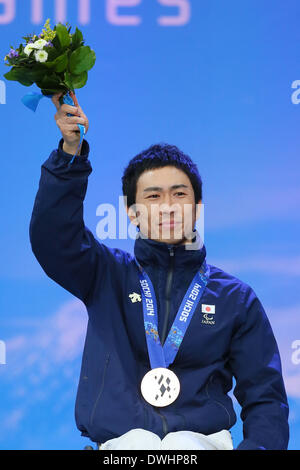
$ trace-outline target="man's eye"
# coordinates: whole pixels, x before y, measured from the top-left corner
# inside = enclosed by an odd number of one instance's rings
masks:
[[[156,198],[160,196],[157,194],[152,194],[154,195],[151,195],[147,198]],[[179,196],[183,195],[184,197],[185,193],[183,192],[176,192],[175,195],[181,195]]]

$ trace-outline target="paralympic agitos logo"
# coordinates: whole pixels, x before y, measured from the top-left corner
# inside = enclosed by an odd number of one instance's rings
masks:
[[[215,312],[215,305],[212,305],[202,304],[202,323],[210,325],[214,325],[215,323],[215,316],[214,318]]]

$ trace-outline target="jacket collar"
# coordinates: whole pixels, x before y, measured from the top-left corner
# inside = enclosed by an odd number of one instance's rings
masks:
[[[170,252],[172,247],[174,251],[174,262],[175,266],[188,268],[199,267],[199,269],[206,257],[206,248],[197,230],[194,229],[195,236],[192,243],[179,245],[174,244],[170,244],[141,237],[138,231],[134,246],[134,254],[139,264],[143,267],[150,265],[154,265],[167,268],[170,261]]]

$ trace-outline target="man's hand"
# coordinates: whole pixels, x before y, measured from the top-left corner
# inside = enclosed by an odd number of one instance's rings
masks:
[[[80,132],[77,124],[81,124],[85,126],[86,134],[89,127],[89,123],[88,119],[79,105],[76,96],[71,91],[70,94],[74,102],[75,106],[72,106],[65,104],[60,105],[59,99],[62,95],[62,93],[57,94],[53,95],[52,100],[57,110],[57,111],[54,117],[56,121],[56,123],[60,130],[64,141],[63,146],[63,150],[67,153],[71,154],[75,154],[80,141]],[[81,146],[77,154],[80,155],[81,151]],[[75,115],[73,116],[67,116],[68,113]]]

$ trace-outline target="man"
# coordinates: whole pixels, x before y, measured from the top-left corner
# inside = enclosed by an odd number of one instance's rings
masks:
[[[288,444],[288,404],[282,377],[278,347],[262,305],[251,287],[235,277],[206,262],[206,250],[194,225],[199,216],[202,199],[202,181],[195,164],[175,146],[155,145],[133,158],[125,170],[122,180],[128,216],[139,229],[134,246],[134,256],[117,248],[112,249],[96,240],[83,222],[83,203],[91,168],[88,143],[85,139],[76,158],[69,164],[79,144],[78,123],[89,127],[88,119],[76,101],[74,106],[59,105],[59,94],[52,97],[57,110],[55,118],[62,135],[59,145],[42,166],[42,173],[30,225],[30,238],[33,251],[47,275],[85,303],[89,318],[75,409],[76,424],[82,434],[100,445],[102,449],[233,449],[229,429],[237,422],[231,399],[227,394],[231,390],[233,377],[237,380],[234,393],[241,406],[244,438],[236,449],[286,449]]]

